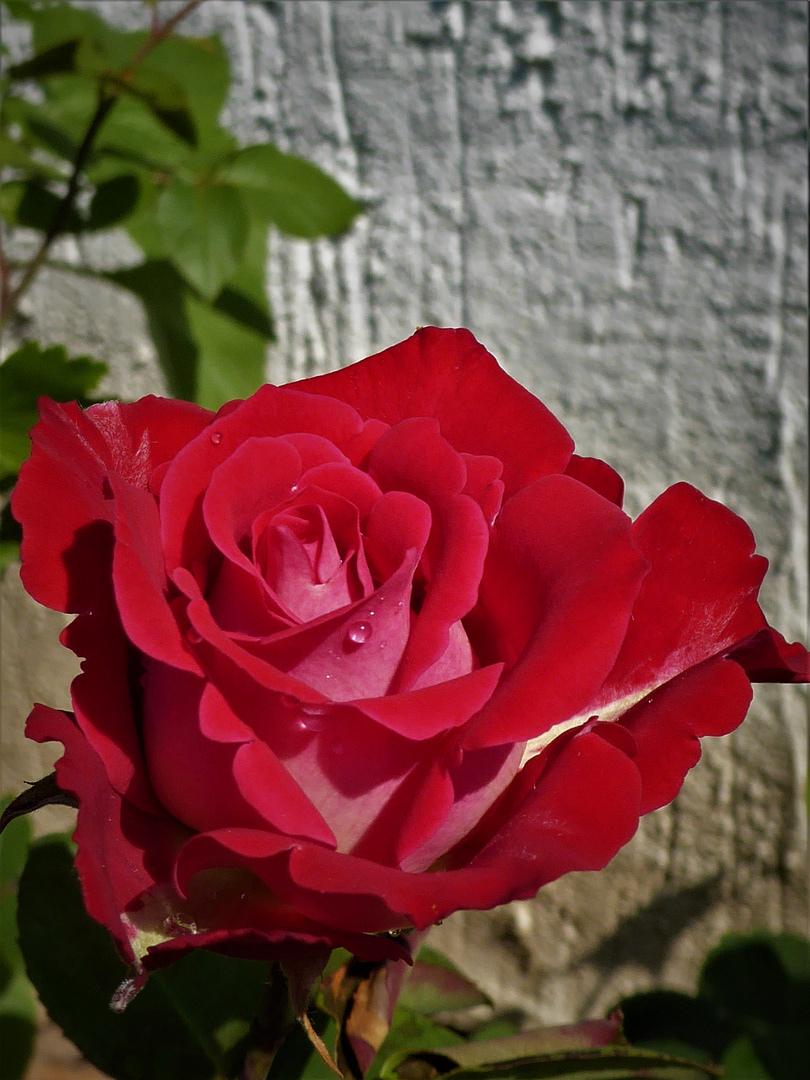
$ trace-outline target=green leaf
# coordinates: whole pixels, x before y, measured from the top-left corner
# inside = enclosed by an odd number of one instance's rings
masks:
[[[754,1047],[748,1038],[740,1038],[733,1043],[723,1058],[724,1073],[723,1080],[773,1080],[773,1075],[765,1066],[759,1058]],[[793,1080],[797,1080],[801,1074],[797,1071],[793,1076]],[[805,1057],[804,1065],[808,1064]]]
[[[36,1003],[33,988],[27,978],[17,940],[16,922],[17,912],[17,880],[22,872],[30,841],[31,826],[29,820],[17,819],[8,825],[0,838],[0,1045],[3,1051],[0,1057],[0,1080],[21,1080],[26,1071],[33,1048],[37,1022]],[[13,796],[9,795],[0,800],[0,811],[10,802]]]
[[[196,402],[206,408],[216,410],[226,401],[250,396],[264,381],[266,342],[265,338],[248,329],[211,305],[189,294],[187,301],[187,311],[192,334],[199,347]]]
[[[38,179],[8,181],[0,187],[0,214],[10,225],[31,228],[44,232],[48,231],[62,201],[61,196],[51,191]],[[84,221],[75,209],[71,208],[65,222],[64,231],[77,233],[83,231],[86,226]]]
[[[123,1013],[111,1013],[108,1002],[127,973],[106,930],[85,913],[70,851],[61,838],[49,837],[33,845],[20,885],[20,941],[30,975],[50,1016],[95,1066],[118,1080],[211,1080],[238,1072],[245,1047],[243,1040],[260,1003],[267,972],[266,965],[198,950],[166,969],[150,975],[145,987]]]
[[[805,1022],[810,1013],[810,941],[794,935],[761,931],[748,935],[728,935],[707,956],[699,978],[698,995],[713,1003],[722,1014],[739,1022],[758,1021],[781,1026]]]
[[[192,146],[196,146],[196,129],[185,90],[173,77],[161,71],[139,68],[126,80],[113,77],[109,80],[118,92],[130,95],[150,109],[158,120],[174,134]]]
[[[171,263],[164,259],[150,259],[135,267],[101,274],[105,278],[132,292],[143,304],[151,337],[153,341],[172,396],[194,401],[197,387],[197,366],[199,346],[192,336],[186,308],[186,297],[190,292],[190,288]]]
[[[105,56],[107,65],[111,68],[123,68],[148,36],[144,31],[124,31],[116,29],[90,9],[76,7],[69,3],[60,2],[42,6],[31,13],[27,18],[31,23],[34,50],[38,54],[64,42],[78,39],[92,43],[97,52]]]
[[[272,329],[266,302],[248,279],[253,263],[243,267],[233,284],[225,287],[212,305],[200,299],[167,259],[151,259],[136,267],[99,275],[133,293],[143,304],[152,338],[172,395],[197,402],[208,408],[218,408],[224,401],[249,396],[264,380],[266,345]],[[263,288],[263,277],[261,269],[255,273],[258,285]]]
[[[163,233],[167,249],[173,262],[185,277],[206,297],[212,300],[235,271],[244,254],[249,228],[248,212],[236,188],[226,184],[192,185],[176,176],[160,195],[157,205],[157,221]]]
[[[8,75],[13,80],[39,79],[56,74],[72,73],[76,71],[76,57],[81,43],[81,39],[72,39],[52,46],[37,54],[28,60],[8,67]]]
[[[56,346],[43,349],[36,343],[29,342],[13,353],[0,366],[0,475],[15,474],[30,452],[29,432],[38,419],[36,404],[39,396],[44,395],[59,401],[77,400],[84,405],[88,403],[89,396],[108,369],[106,365],[85,356],[69,359],[64,346]]]
[[[718,1069],[654,1052],[627,1048],[590,1049],[539,1056],[535,1058],[459,1067],[456,1061],[457,1047],[414,1052],[390,1059],[380,1076],[382,1080],[403,1080],[421,1077],[446,1077],[455,1080],[557,1080],[564,1077],[580,1080],[681,1080],[703,1080],[721,1075]]]
[[[23,171],[30,177],[36,177],[55,180],[67,180],[66,175],[54,165],[34,157],[29,146],[22,141],[10,137],[7,131],[0,131],[0,159],[4,167],[16,169]]]
[[[400,1004],[418,1013],[429,1016],[443,1012],[450,1012],[490,1003],[488,996],[463,974],[442,954],[427,947],[423,947],[406,979],[398,1000]]]
[[[339,234],[347,229],[361,209],[361,205],[347,194],[337,182],[313,164],[293,155],[286,154],[269,144],[251,146],[239,151],[234,158],[220,169],[218,176],[236,185],[254,191],[260,198],[256,201],[266,217],[283,231],[297,237],[308,239]]]
[[[50,117],[50,107],[48,102],[37,104],[9,95],[3,103],[3,121],[7,124],[18,124],[22,130],[21,142],[30,149],[43,149],[68,162],[73,162],[81,136],[68,129],[57,119]],[[88,123],[90,114],[82,118]],[[89,99],[89,108],[92,108],[92,99]],[[74,80],[64,80],[69,83]]]
[[[91,199],[86,226],[87,230],[102,230],[118,225],[129,217],[135,209],[139,201],[140,187],[138,178],[131,174],[124,174],[99,184]]]
[[[679,992],[661,990],[639,994],[623,999],[617,1007],[623,1014],[625,1036],[632,1045],[662,1049],[673,1046],[676,1041],[682,1046],[691,1046],[695,1054],[708,1054],[711,1060],[718,1061],[735,1032],[734,1027],[720,1015],[712,1003]]]
[[[408,1059],[410,1054],[423,1053],[435,1047],[447,1047],[456,1044],[461,1045],[465,1041],[463,1037],[446,1026],[440,1025],[428,1018],[414,1012],[399,1004],[395,1011],[390,1029],[371,1066],[368,1080],[395,1080],[399,1075],[398,1070],[402,1063]],[[417,1077],[421,1074],[413,1073]]]
[[[11,822],[0,835],[0,890],[5,890],[11,886],[15,887],[24,867],[31,838],[31,824],[29,819],[21,817]],[[0,813],[12,802],[15,796],[13,793],[7,793],[0,800]]]
[[[154,76],[168,76],[183,88],[189,112],[193,118],[200,146],[208,150],[218,139],[219,120],[231,82],[229,61],[220,40],[216,37],[196,38],[180,35],[170,35],[149,55],[139,69],[139,77],[144,79]]]

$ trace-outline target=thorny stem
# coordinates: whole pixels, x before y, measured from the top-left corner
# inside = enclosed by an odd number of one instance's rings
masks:
[[[76,200],[82,173],[90,156],[95,139],[102,124],[118,99],[117,95],[106,92],[102,86],[99,91],[96,109],[76,154],[66,192],[55,211],[47,232],[16,286],[10,289],[7,278],[7,266],[3,265],[3,279],[0,294],[0,329],[14,315],[21,299],[32,283],[45,261],[54,242],[63,232]],[[176,26],[201,4],[203,0],[187,0],[186,4],[162,24],[153,22],[148,37],[135,54],[127,67],[119,76],[120,81],[129,82],[135,71],[151,52],[170,35]]]

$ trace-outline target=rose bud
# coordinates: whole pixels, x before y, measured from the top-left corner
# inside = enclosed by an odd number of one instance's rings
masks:
[[[31,596],[51,608],[78,614],[62,641],[85,661],[72,687],[73,714],[37,705],[27,724],[31,739],[63,743],[56,783],[78,801],[77,864],[88,912],[110,930],[123,957],[144,972],[198,947],[283,962],[300,949],[342,946],[365,960],[404,955],[403,930],[426,927],[459,908],[483,909],[526,897],[567,871],[602,868],[633,835],[641,815],[671,801],[700,755],[699,737],[724,735],[741,724],[752,697],[751,681],[806,681],[807,652],[770,629],[756,599],[766,566],[744,521],[684,483],[667,490],[634,522],[621,510],[622,481],[605,462],[574,456],[570,435],[542,404],[504,372],[468,331],[425,328],[403,343],[345,369],[284,387],[268,386],[214,414],[188,403],[157,398],[80,408],[45,400],[12,502],[23,528],[22,579]]]

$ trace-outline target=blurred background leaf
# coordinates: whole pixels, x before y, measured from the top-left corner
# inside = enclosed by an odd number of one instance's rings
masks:
[[[666,991],[655,991],[627,998],[618,1005],[624,1015],[626,1036],[635,1045],[664,1050],[723,1065],[725,1080],[794,1080],[805,1075],[810,1058],[810,941],[800,936],[761,930],[747,935],[728,934],[707,956],[701,969],[696,996]]]
[[[143,262],[128,269],[81,272],[116,282],[141,301],[170,393],[215,409],[231,398],[248,396],[263,382],[268,344],[274,339],[266,283],[267,236],[270,226],[305,240],[338,235],[349,227],[362,206],[319,167],[267,143],[242,148],[219,122],[231,81],[229,62],[218,38],[193,38],[173,33],[156,38],[153,31],[122,31],[110,25],[95,11],[60,2],[39,4],[10,0],[8,11],[31,24],[33,55],[8,69],[9,86],[0,118],[0,133],[11,175],[0,191],[0,214],[9,226],[36,230],[47,239],[58,213],[59,233],[85,234],[123,227],[143,252]],[[41,87],[42,101],[33,102],[15,86],[33,80]],[[114,102],[100,117],[99,110],[106,99]]]
[[[27,977],[17,938],[17,885],[24,866],[30,841],[31,827],[28,818],[18,818],[9,824],[0,837],[0,1048],[0,1080],[20,1080],[25,1074],[33,1049],[37,1023],[36,1001],[33,988]],[[0,798],[0,812],[13,799],[12,794]]]
[[[64,346],[42,347],[35,342],[28,342],[9,356],[0,366],[0,477],[4,478],[17,472],[30,451],[29,432],[38,419],[37,400],[42,394],[61,402],[74,400],[85,406],[91,403],[91,394],[108,370],[106,365],[87,356],[69,358]]]
[[[246,1036],[261,1001],[268,965],[197,950],[166,969],[150,975],[145,987],[122,1013],[111,1013],[110,1002],[118,986],[130,973],[118,955],[107,931],[86,914],[73,864],[72,846],[65,836],[53,835],[33,843],[20,883],[18,916],[21,948],[31,978],[48,1013],[91,1063],[117,1080],[211,1080],[238,1075],[244,1057]]]

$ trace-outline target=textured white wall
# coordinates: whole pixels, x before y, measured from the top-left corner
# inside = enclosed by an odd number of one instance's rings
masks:
[[[279,383],[350,362],[406,336],[421,324],[467,325],[571,429],[582,453],[603,456],[624,473],[632,513],[677,479],[687,479],[747,517],[773,567],[763,600],[771,620],[793,637],[806,634],[806,214],[807,8],[801,0],[704,2],[440,0],[206,0],[186,25],[188,32],[223,34],[236,78],[226,120],[244,142],[266,139],[318,161],[371,207],[345,239],[313,245],[273,237],[269,283],[280,337],[269,358],[269,376]],[[608,1008],[621,993],[659,982],[689,989],[702,952],[723,930],[759,925],[804,929],[806,905],[802,787],[806,758],[805,714],[798,691],[762,690],[748,723],[734,737],[709,746],[675,805],[646,819],[637,838],[602,875],[575,875],[545,889],[536,901],[448,919],[435,938],[499,997],[548,1022]],[[52,272],[29,294],[30,333],[92,352],[114,365],[109,390],[130,395],[161,388],[141,316],[130,297]],[[52,622],[26,601],[13,574],[4,583],[6,786],[46,770],[16,734],[33,698],[63,704],[69,661],[52,642]],[[121,25],[139,25],[143,8],[134,0],[98,0],[97,7]],[[65,245],[66,258],[125,259],[125,244],[84,250]]]

